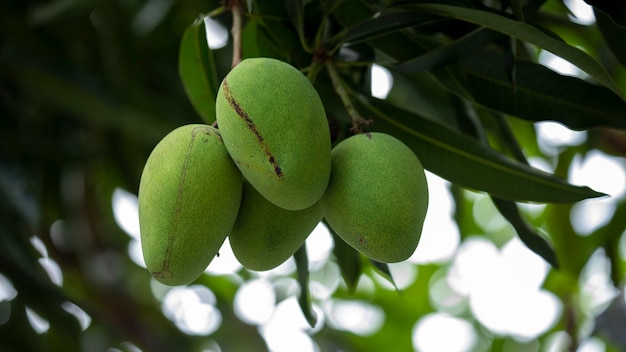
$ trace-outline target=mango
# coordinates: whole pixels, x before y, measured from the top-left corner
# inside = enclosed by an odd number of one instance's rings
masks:
[[[242,175],[229,156],[217,129],[206,125],[185,125],[172,131],[161,140],[152,151],[144,167],[140,182],[138,198],[141,243],[144,260],[147,268],[154,278],[164,284],[172,286],[189,284],[200,276],[215,256],[235,223],[240,204],[243,185]]]
[[[322,196],[327,186],[331,167],[330,154],[331,146],[329,129],[324,107],[315,89],[303,74],[291,65],[275,59],[263,58],[250,58],[244,60],[232,69],[220,84],[216,101],[217,122],[227,150],[244,176],[256,190],[271,202],[282,208],[290,210],[301,210],[313,206]]]
[[[406,260],[413,254],[419,242],[428,206],[428,188],[423,166],[415,154],[405,145],[393,136],[381,133],[365,133],[352,136],[342,141],[332,149],[332,172],[328,187],[320,202],[324,216],[331,227],[341,239],[369,258],[382,263],[391,263]]]
[[[321,206],[317,203],[307,209],[292,211],[281,208],[268,201],[248,183],[244,182],[242,199],[239,213],[234,226],[230,234],[229,239],[233,253],[240,263],[247,269],[257,271],[265,271],[276,267],[284,262],[302,246],[309,235],[322,219]]]

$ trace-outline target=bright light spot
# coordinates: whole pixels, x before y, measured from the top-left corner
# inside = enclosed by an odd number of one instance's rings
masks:
[[[295,260],[292,256],[278,266],[272,269],[264,271],[253,271],[257,276],[262,277],[279,277],[286,276],[290,275],[296,271]]]
[[[216,331],[221,324],[222,320],[221,314],[215,306],[215,296],[207,287],[198,285],[183,287],[175,287],[169,290],[165,296],[163,302],[163,309],[164,315],[174,322],[179,329],[183,332],[190,335],[208,335]]]
[[[373,64],[371,68],[371,92],[372,96],[381,99],[385,99],[390,91],[393,84],[393,78],[390,72],[385,68],[377,64]]]
[[[229,240],[225,240],[218,252],[220,256],[215,256],[205,270],[206,273],[217,276],[222,275],[235,274],[243,267],[236,258],[232,250]]]
[[[315,328],[311,329],[301,311],[296,298],[292,296],[284,300],[277,305],[274,313],[270,320],[259,327],[259,331],[264,338],[270,350],[274,352],[293,351],[313,352],[318,350],[314,342],[306,331],[311,331],[311,333],[320,329],[323,325],[324,315],[320,308],[314,305],[313,310],[319,320]]]
[[[538,256],[525,247],[516,236],[506,244],[500,252],[491,242],[481,238],[472,238],[465,241],[461,247],[451,267],[448,282],[451,288],[460,294],[468,296],[471,311],[479,322],[493,332],[500,335],[507,335],[526,341],[535,338],[549,329],[557,320],[560,315],[561,303],[553,294],[540,288],[548,270],[547,264]]]
[[[571,339],[567,333],[563,331],[558,331],[548,335],[543,343],[543,351],[548,352],[558,352],[567,351],[571,343]]]
[[[142,350],[134,344],[131,342],[125,341],[120,344],[121,350],[121,351],[126,352],[142,352]]]
[[[457,315],[466,311],[468,304],[467,298],[454,291],[450,286],[449,279],[442,271],[446,271],[446,269],[439,269],[441,270],[434,274],[428,286],[429,288],[429,295],[432,305],[437,308],[437,311],[448,313],[453,315]]]
[[[571,146],[579,145],[586,140],[586,133],[583,131],[575,131],[568,128],[559,122],[547,121],[540,121],[535,124],[538,144],[543,153],[547,155],[557,155],[560,147]]]
[[[48,254],[46,246],[40,238],[36,236],[31,236],[30,241],[34,248],[39,252],[42,257],[48,257]]]
[[[583,341],[580,345],[577,350],[577,352],[603,352],[607,351],[607,347],[605,343],[600,339],[596,337],[592,337]]]
[[[554,171],[554,167],[545,159],[541,157],[531,157],[527,159],[531,167],[533,167],[542,171],[549,173],[553,173]],[[554,122],[550,122],[548,123],[552,123]],[[568,130],[568,134],[570,130]]]
[[[509,224],[497,210],[491,198],[484,194],[480,194],[474,201],[472,211],[473,217],[477,224],[487,233],[495,233],[502,230],[509,225]]]
[[[207,41],[208,47],[211,49],[218,49],[224,47],[228,42],[229,37],[228,32],[224,26],[219,22],[207,16],[204,19]]]
[[[592,6],[588,5],[585,1],[581,0],[565,0],[566,5],[574,15],[576,17],[569,16],[571,20],[577,23],[585,25],[592,25],[595,21],[595,17]]]
[[[359,293],[360,296],[373,297],[376,293],[377,288],[374,282],[369,276],[365,275],[361,275],[358,279],[355,291]]]
[[[579,284],[581,289],[581,304],[584,308],[584,311],[593,314],[597,314],[603,311],[620,292],[613,285],[610,275],[611,267],[609,259],[605,255],[603,250],[597,250],[590,258],[581,272],[579,280]]]
[[[626,193],[626,175],[624,169],[624,162],[622,158],[613,157],[596,150],[591,150],[586,156],[583,161],[578,155],[573,162],[571,167],[569,181],[574,184],[588,186],[597,191],[605,193],[614,198],[622,196]]]
[[[539,55],[538,62],[563,75],[583,78],[587,75],[576,66],[572,64],[568,61],[552,53],[545,50],[542,50]]]
[[[210,340],[205,343],[204,344],[202,351],[203,352],[222,352],[222,350],[218,343],[217,342],[213,340]]]
[[[30,237],[30,241],[34,248],[41,254],[42,258],[37,259],[40,265],[41,265],[48,275],[52,283],[56,284],[58,286],[62,286],[63,278],[62,272],[58,264],[53,260],[48,257],[48,252],[46,247],[42,240],[36,236]]]
[[[336,290],[339,285],[341,274],[338,265],[333,261],[328,260],[325,265],[316,270],[310,272],[310,280],[309,282],[311,294],[314,298],[322,301],[328,299]]]
[[[431,313],[421,318],[413,328],[412,339],[415,350],[422,352],[437,352],[441,351],[454,352],[458,352],[471,351],[477,342],[477,336],[475,330],[469,322],[449,315],[445,313]]]
[[[321,267],[327,262],[334,245],[332,236],[324,223],[320,222],[311,233],[306,240],[307,255],[308,257],[310,270],[315,270]]]
[[[296,279],[288,276],[278,276],[272,278],[271,281],[277,298],[276,301],[281,301],[286,298],[299,295],[300,293],[300,286]]]
[[[140,240],[140,231],[138,211],[138,200],[137,196],[120,188],[116,188],[113,193],[112,200],[113,213],[116,223],[123,231],[136,240]]]
[[[569,175],[569,181],[574,184],[588,186],[595,190],[611,196],[607,197],[586,200],[575,204],[570,215],[572,223],[576,232],[582,235],[587,235],[591,233],[608,222],[613,216],[616,205],[615,198],[623,197],[626,192],[626,174],[624,170],[623,162],[617,158],[608,156],[598,151],[590,151],[583,161],[578,155],[572,162]]]
[[[405,261],[404,262],[394,263],[389,263],[388,266],[395,283],[397,289],[402,290],[412,285],[417,277],[418,271],[417,266],[409,262]]]
[[[382,326],[385,320],[385,312],[378,306],[372,305],[365,302],[354,300],[343,300],[333,299],[326,304],[325,309],[327,315],[329,325],[336,329],[347,331],[363,336],[368,336],[377,332]]]
[[[9,279],[5,276],[1,274],[0,275],[0,302],[5,301],[10,301],[13,299],[17,296],[17,292]]]
[[[513,278],[513,286],[517,283],[524,286],[535,289],[539,289],[548,273],[550,266],[536,254],[530,250],[516,237],[515,237],[502,247],[500,255],[501,255],[500,261],[507,272],[506,273],[509,277]]]
[[[273,314],[276,302],[276,297],[274,289],[271,284],[267,279],[254,279],[243,284],[239,288],[234,298],[234,312],[241,320],[249,324],[256,325],[265,323]]]
[[[587,200],[575,203],[570,213],[570,221],[577,234],[584,236],[590,235],[592,232],[605,225],[610,221],[613,216],[616,206],[612,201],[592,201]]]
[[[392,291],[401,290],[413,284],[417,275],[417,266],[414,264],[407,261],[396,263],[391,263],[387,264],[393,280],[393,284],[384,276],[377,272],[373,277],[376,282],[381,288]]]
[[[56,284],[58,286],[62,286],[63,280],[63,275],[59,265],[55,261],[51,259],[46,257],[47,258],[40,258],[38,261],[39,263],[44,269],[47,273],[52,283]]]
[[[35,332],[41,334],[46,332],[49,330],[50,326],[49,322],[36,313],[28,307],[25,308],[28,320],[31,326]]]
[[[449,182],[427,171],[426,172],[429,194],[429,205],[420,241],[416,250],[408,260],[410,263],[424,264],[436,262],[443,262],[449,260],[454,254],[458,246],[460,239],[459,231],[456,224],[452,219],[452,215],[454,211],[454,202],[448,188]]]
[[[75,304],[68,301],[66,301],[61,304],[61,306],[63,309],[75,317],[78,321],[82,331],[86,330],[89,326],[91,322],[91,317],[83,310]]]
[[[134,239],[129,242],[128,247],[128,252],[129,256],[134,263],[141,267],[146,268],[146,265],[144,260],[140,241],[138,240],[134,240]]]
[[[450,286],[453,290],[462,295],[468,295],[474,290],[481,286],[489,285],[491,281],[496,269],[493,264],[498,261],[498,249],[487,239],[480,237],[471,237],[466,239],[459,249],[450,269],[448,280]]]

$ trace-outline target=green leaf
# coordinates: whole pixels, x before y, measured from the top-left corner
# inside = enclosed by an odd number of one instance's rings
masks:
[[[626,67],[626,46],[623,44],[626,43],[626,27],[615,24],[609,15],[602,11],[595,9],[594,13],[596,20],[596,24],[606,42],[607,46],[623,66]]]
[[[511,159],[493,150],[474,139],[460,132],[414,113],[411,113],[374,98],[367,100],[361,98],[352,100],[356,109],[367,118],[375,119],[372,129],[391,134],[400,139],[412,149],[428,170],[450,181],[469,188],[487,192],[495,196],[510,200],[524,201],[566,203],[604,195],[586,187],[574,186],[560,178]]]
[[[398,292],[398,288],[394,280],[388,265],[387,263],[383,263],[370,259],[370,262],[373,266],[376,272],[379,274],[393,285],[396,290]]]
[[[304,48],[308,48],[308,45],[306,41],[304,30],[304,0],[293,0],[291,1],[287,1],[286,4],[287,10],[292,23],[296,29],[300,42],[301,46]]]
[[[308,258],[306,250],[306,244],[303,244],[296,252],[294,256],[297,272],[297,280],[301,289],[298,302],[303,313],[307,321],[313,328],[317,322],[317,317],[312,308],[312,303],[310,298],[309,285],[309,277]]]
[[[350,293],[354,292],[357,286],[360,277],[362,273],[361,257],[358,251],[357,251],[340,238],[325,221],[326,225],[333,237],[334,242],[333,253],[335,256],[343,278]]]
[[[341,39],[337,45],[348,43],[352,44],[373,39],[390,33],[397,30],[422,24],[428,23],[439,18],[422,12],[414,11],[399,11],[381,15],[361,22],[349,28],[346,32],[341,34]]]
[[[554,267],[558,267],[558,263],[556,255],[551,245],[533,229],[530,226],[522,217],[517,206],[514,202],[492,197],[493,202],[498,210],[508,221],[515,229],[520,239],[527,247],[540,256],[547,262]]]
[[[603,67],[585,52],[573,46],[567,44],[546,34],[537,28],[526,23],[510,19],[506,17],[490,12],[467,8],[436,4],[416,4],[410,6],[413,8],[465,21],[486,27],[503,33],[542,48],[568,61],[579,68],[614,92],[619,98],[624,99],[623,93],[619,87]]]
[[[471,96],[474,101],[489,108],[532,121],[556,120],[573,129],[579,130],[599,126],[609,126],[619,128],[626,128],[626,102],[613,94],[606,87],[595,85],[577,78],[561,75],[541,65],[525,61],[516,61],[516,81],[514,87],[506,71],[503,55],[485,51],[480,55],[474,55],[463,60],[455,71],[444,71],[435,74],[440,78],[444,78],[441,82],[453,91],[460,91],[463,97]],[[449,74],[455,75],[455,80],[450,80]]]
[[[446,44],[440,46],[412,59],[393,66],[393,69],[402,72],[417,72],[430,70],[454,63],[466,57],[475,53],[477,48],[479,49],[493,42],[498,39],[504,37],[501,33],[482,28],[474,31],[465,36]]]
[[[186,93],[193,106],[205,123],[212,124],[215,120],[215,103],[218,87],[218,80],[215,66],[215,62],[212,51],[208,47],[205,28],[204,19],[199,19],[185,30],[182,38],[179,51],[179,73]]]

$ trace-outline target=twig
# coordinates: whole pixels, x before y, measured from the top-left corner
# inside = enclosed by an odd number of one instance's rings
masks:
[[[231,68],[234,67],[241,62],[242,58],[242,3],[238,0],[232,0],[229,5],[232,13],[233,19],[233,23],[231,29],[231,33],[233,37],[233,55]]]
[[[332,82],[334,90],[339,96],[343,104],[346,109],[352,120],[352,126],[351,131],[356,134],[362,133],[364,127],[370,126],[373,120],[367,120],[362,117],[354,107],[346,90],[343,83],[332,62],[328,61],[325,64]]]

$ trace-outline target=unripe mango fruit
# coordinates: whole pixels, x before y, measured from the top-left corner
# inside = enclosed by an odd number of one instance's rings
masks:
[[[287,63],[270,58],[250,58],[244,60],[232,69],[221,83],[216,100],[216,111],[218,126],[228,152],[247,180],[267,199],[278,206],[290,210],[299,210],[309,208],[319,200],[326,188],[330,175],[330,154],[331,146],[329,129],[323,105],[315,89],[303,74]]]
[[[174,130],[164,137],[156,146],[147,160],[141,178],[138,199],[141,242],[145,264],[150,273],[160,282],[167,285],[184,285],[190,283],[200,276],[212,260],[225,240],[236,219],[240,203],[243,184],[242,176],[227,153],[217,129],[206,125],[185,125]]]
[[[236,222],[230,234],[229,239],[233,253],[240,263],[247,269],[258,271],[269,270],[283,263],[301,247],[309,235],[322,219],[321,206],[317,203],[307,209],[292,211],[281,208],[268,201],[248,183],[244,182],[241,206]]]
[[[414,253],[419,241],[428,206],[428,189],[423,166],[417,157],[409,148],[396,138],[382,133],[366,133],[352,136],[337,144],[332,152],[332,175],[326,192],[320,201],[325,218],[337,235],[354,248],[375,261],[386,263],[399,262],[407,259]]]

